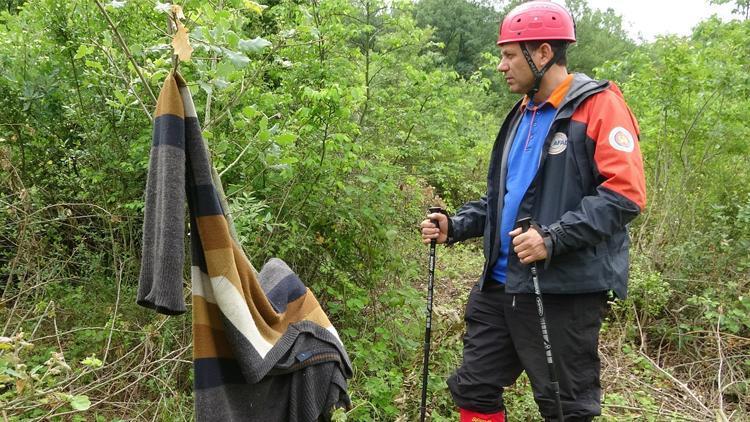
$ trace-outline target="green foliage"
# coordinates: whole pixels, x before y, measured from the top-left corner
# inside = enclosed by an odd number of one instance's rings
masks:
[[[642,265],[638,260],[631,265],[630,271],[629,288],[630,301],[642,312],[645,317],[652,318],[662,316],[673,295],[676,293],[672,291],[673,288],[658,272],[642,268]]]
[[[639,121],[649,195],[648,208],[632,232],[637,254],[631,274],[631,299],[616,311],[637,326],[627,330],[628,336],[644,346],[663,349],[668,360],[682,362],[713,354],[719,337],[726,353],[720,361],[726,371],[741,379],[749,377],[743,359],[732,345],[734,335],[745,339],[749,334],[746,292],[750,287],[747,250],[750,243],[747,220],[750,146],[747,142],[748,96],[750,85],[747,70],[750,66],[747,55],[740,52],[750,44],[750,26],[747,21],[723,23],[712,17],[697,26],[691,38],[665,37],[619,60],[610,62],[598,70],[599,76],[619,78],[624,93]],[[705,386],[725,381],[704,376],[695,383]],[[727,393],[727,400],[741,408],[747,401]]]
[[[435,28],[434,38],[443,46],[443,55],[445,63],[467,78],[478,69],[477,64],[481,62],[479,58],[483,52],[495,52],[495,42],[497,35],[498,23],[501,19],[501,15],[493,8],[491,2],[484,0],[421,0],[415,9],[416,20],[419,25],[423,27],[429,26]]]
[[[596,68],[609,61],[622,59],[635,49],[635,45],[629,38],[623,26],[622,17],[616,14],[612,9],[600,10],[590,8],[585,0],[567,0],[566,5],[573,15],[576,23],[576,35],[577,41],[569,47],[568,53],[569,65],[569,70],[593,75]]]
[[[241,242],[257,267],[273,255],[285,259],[320,298],[354,360],[353,410],[337,412],[336,420],[374,421],[416,418],[420,390],[424,307],[425,250],[414,229],[436,192],[451,209],[484,193],[489,154],[499,119],[518,98],[508,94],[496,70],[497,8],[485,1],[268,1],[266,9],[242,0],[216,2],[183,1],[194,59],[179,66],[191,88],[216,169],[220,171]],[[95,2],[34,0],[0,2],[0,328],[0,406],[12,419],[191,419],[190,318],[158,318],[132,303],[137,283],[145,182],[155,93],[172,67],[170,38],[162,29],[167,17],[150,2],[132,1],[104,5],[130,52],[126,54]],[[584,1],[568,1],[578,21],[578,43],[568,51],[571,68],[618,80],[640,122],[650,198],[649,208],[633,228],[632,298],[616,306],[609,332],[625,327],[618,351],[638,378],[664,386],[654,367],[637,352],[638,347],[661,347],[674,362],[705,362],[699,373],[714,372],[716,331],[724,341],[725,367],[735,379],[746,379],[750,369],[738,346],[750,333],[748,285],[750,230],[748,118],[750,29],[747,22],[704,21],[689,39],[669,37],[636,47],[625,35],[619,15],[591,10]],[[470,244],[440,251],[429,386],[431,420],[456,420],[455,410],[444,380],[460,364],[463,303],[483,264],[478,244]],[[515,419],[538,417],[524,377],[506,395]],[[660,406],[640,390],[630,396],[615,386],[604,402],[658,411]],[[726,389],[726,401],[747,406],[747,382],[737,382]],[[706,389],[715,388],[714,378],[695,381]]]

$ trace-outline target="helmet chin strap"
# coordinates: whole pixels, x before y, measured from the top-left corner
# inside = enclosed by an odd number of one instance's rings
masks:
[[[558,54],[554,53],[552,58],[540,71],[537,67],[533,61],[530,53],[527,47],[525,42],[520,42],[520,46],[524,56],[533,74],[535,79],[533,87],[527,92],[527,96],[532,100],[539,90],[542,79],[545,74],[557,60],[557,55]]]

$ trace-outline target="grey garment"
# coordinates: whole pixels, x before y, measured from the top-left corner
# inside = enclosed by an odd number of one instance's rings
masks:
[[[143,252],[137,297],[137,304],[167,315],[177,315],[186,312],[186,307],[183,292],[184,240],[185,224],[185,136],[179,137],[173,136],[174,132],[184,133],[183,118],[171,115],[157,116],[155,121],[145,197],[145,212],[143,230]]]
[[[307,293],[307,288],[293,271],[289,268],[285,262],[277,258],[271,258],[263,267],[259,275],[259,282],[267,298],[271,303],[275,311],[279,313],[285,312],[288,304],[298,299]]]
[[[270,376],[255,384],[232,384],[196,391],[196,412],[195,417],[197,421],[221,421],[264,422],[275,421],[294,422],[329,421],[331,414],[330,409],[337,407],[349,408],[350,402],[346,395],[347,383],[341,372],[337,370],[335,362],[328,362],[311,366],[295,372]],[[236,406],[236,403],[245,403],[245,406]]]
[[[271,291],[276,287],[287,277],[294,274],[285,262],[277,258],[272,258],[262,267],[259,276],[259,281],[264,292],[268,294]]]
[[[195,409],[197,421],[241,421],[260,422],[273,421],[310,422],[318,420],[330,420],[331,411],[336,408],[349,408],[351,403],[347,393],[347,378],[352,377],[351,365],[348,357],[338,341],[329,333],[316,324],[305,320],[291,325],[269,355],[282,350],[281,356],[272,360],[266,359],[264,363],[271,363],[271,367],[262,373],[248,373],[248,367],[243,364],[254,357],[238,355],[238,359],[245,383],[238,380],[208,387],[197,385],[195,391]]]
[[[259,382],[270,373],[279,368],[283,363],[286,356],[293,350],[300,348],[299,342],[304,340],[305,351],[316,350],[322,348],[333,350],[339,356],[335,358],[341,362],[341,369],[349,379],[352,375],[351,362],[345,349],[337,337],[326,329],[313,322],[304,320],[289,325],[283,335],[277,341],[268,353],[262,358],[243,335],[222,315],[226,336],[245,380],[252,384]]]

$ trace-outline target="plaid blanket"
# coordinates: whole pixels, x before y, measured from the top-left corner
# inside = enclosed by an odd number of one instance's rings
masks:
[[[193,335],[193,352],[196,420],[291,421],[327,420],[333,407],[350,406],[346,379],[352,376],[351,364],[339,336],[312,293],[282,260],[272,259],[257,272],[238,244],[219,179],[211,163],[190,93],[181,75],[169,75],[159,96],[155,117],[146,193],[143,252],[137,303],[163,314],[176,315],[186,311],[183,293],[185,202],[189,205],[190,227]]]

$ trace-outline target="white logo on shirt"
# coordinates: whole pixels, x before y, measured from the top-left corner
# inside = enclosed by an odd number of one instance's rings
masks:
[[[608,137],[610,145],[617,150],[625,152],[632,152],[634,149],[635,143],[633,135],[629,131],[622,127],[616,127],[611,130]]]
[[[557,132],[554,136],[549,148],[548,153],[551,155],[557,155],[561,153],[567,149],[568,139],[566,134],[561,132]]]

